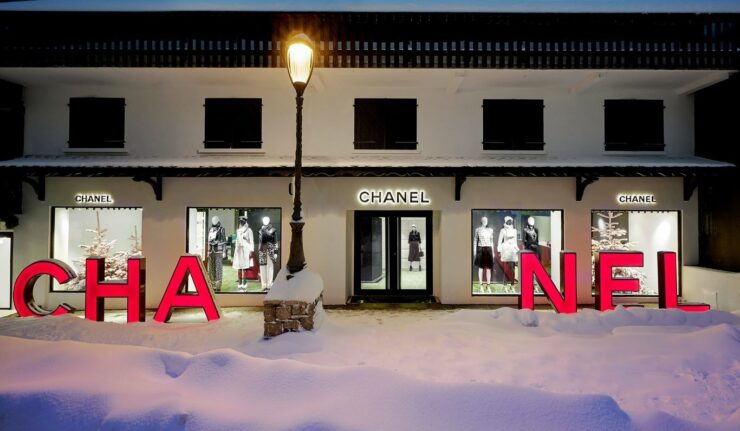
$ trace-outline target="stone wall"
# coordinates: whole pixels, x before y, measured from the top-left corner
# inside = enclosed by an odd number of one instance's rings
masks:
[[[294,332],[304,330],[313,330],[315,322],[314,321],[316,310],[322,300],[323,295],[318,297],[313,303],[293,300],[266,300],[264,303],[264,337],[268,338],[276,336],[286,332]]]

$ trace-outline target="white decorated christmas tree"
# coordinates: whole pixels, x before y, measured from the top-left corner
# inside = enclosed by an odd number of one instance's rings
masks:
[[[89,244],[83,244],[78,246],[83,250],[83,258],[75,261],[78,272],[78,277],[69,283],[72,290],[85,290],[86,269],[85,262],[87,258],[98,257],[103,257],[106,259],[105,266],[105,279],[119,279],[126,278],[127,270],[127,265],[126,260],[119,252],[111,256],[111,250],[115,244],[116,240],[107,241],[106,237],[107,229],[103,229],[100,224],[100,214],[96,210],[96,228],[84,230],[93,235],[93,241]],[[138,238],[134,246],[138,248]]]
[[[627,229],[620,227],[620,223],[617,219],[623,216],[624,212],[608,211],[596,215],[604,221],[597,227],[592,227],[592,269],[594,265],[594,253],[598,251],[628,251],[633,249],[635,244],[629,241]],[[646,276],[640,270],[630,267],[615,267],[613,273],[614,278],[631,278],[638,279],[640,284],[640,289],[639,294],[649,294],[646,289]],[[592,282],[595,281],[592,274]]]

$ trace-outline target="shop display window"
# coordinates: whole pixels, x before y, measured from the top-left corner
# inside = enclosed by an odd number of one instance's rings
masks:
[[[12,269],[12,257],[13,237],[11,232],[0,232],[0,309],[11,309],[11,303]]]
[[[472,211],[471,237],[472,241],[472,295],[519,294],[520,289],[517,277],[520,250],[530,250],[535,252],[555,284],[559,288],[560,268],[558,264],[559,254],[563,247],[562,210],[524,210],[477,209]],[[542,294],[541,290],[535,280],[535,293]]]
[[[52,212],[52,257],[65,262],[72,266],[78,274],[77,278],[62,285],[52,280],[51,291],[85,291],[85,260],[89,257],[102,257],[106,258],[105,279],[127,279],[127,258],[141,256],[142,222],[142,208],[104,207],[53,207]]]
[[[677,211],[593,210],[591,214],[592,249],[592,282],[595,277],[593,265],[595,252],[610,250],[639,251],[643,253],[644,259],[644,264],[642,268],[625,267],[613,269],[613,277],[638,279],[640,283],[640,292],[615,292],[615,295],[632,296],[658,296],[657,251],[671,251],[676,252],[679,269],[681,260],[680,249],[680,213]]]
[[[269,290],[281,266],[281,257],[280,240],[282,236],[281,227],[281,208],[188,208],[187,252],[199,255],[207,270],[207,275],[216,293],[261,293]],[[195,290],[191,280],[190,291]]]

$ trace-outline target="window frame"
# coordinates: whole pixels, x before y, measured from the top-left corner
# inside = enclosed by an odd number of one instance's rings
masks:
[[[2,280],[0,282],[4,283],[7,281],[8,293],[8,307],[0,307],[0,310],[10,310],[14,308],[13,299],[13,264],[14,250],[15,240],[13,231],[0,231],[0,238],[9,239],[10,243],[9,268],[7,280]]]
[[[560,217],[561,227],[560,231],[561,245],[561,251],[567,251],[565,231],[565,208],[483,208],[478,207],[470,209],[470,226],[472,230],[476,226],[475,211],[516,212],[522,213],[527,212],[542,212],[547,211],[560,213]],[[517,283],[519,293],[475,293],[474,290],[475,277],[474,272],[474,257],[472,253],[469,254],[470,286],[470,298],[487,297],[491,298],[500,297],[519,297],[521,294],[521,284]],[[551,256],[551,263],[556,259],[559,266],[560,252],[555,256]],[[471,234],[468,250],[471,250],[475,240]],[[535,297],[544,297],[545,293],[535,293]],[[559,286],[560,293],[562,293],[564,286]],[[547,274],[552,277],[552,273]]]
[[[591,221],[594,213],[599,212],[615,211],[631,213],[635,212],[659,213],[664,212],[677,214],[677,248],[676,252],[677,266],[677,294],[679,298],[683,296],[683,224],[683,211],[679,209],[655,209],[633,208],[598,208],[590,209],[589,218]],[[658,298],[660,294],[648,295],[612,292],[612,298]],[[595,298],[596,294],[595,285],[591,283],[591,296]],[[591,267],[591,273],[593,279],[595,268],[592,262]],[[593,260],[594,254],[592,250],[590,254]],[[593,229],[593,222],[590,222],[590,228]],[[651,271],[654,268],[646,268]],[[591,237],[593,239],[593,230]],[[640,250],[633,250],[638,251],[643,252]]]
[[[143,250],[144,236],[144,221],[143,206],[106,206],[58,205],[50,206],[49,254],[51,259],[55,259],[54,253],[55,247],[54,239],[55,228],[56,210],[60,208],[63,209],[88,209],[92,210],[111,209],[118,209],[141,210],[141,231],[139,235],[141,239],[142,250]],[[49,276],[49,293],[62,293],[66,294],[71,293],[85,293],[87,290],[54,290],[54,280]],[[77,272],[73,262],[64,262],[67,264]],[[142,257],[145,257],[142,251]]]
[[[185,207],[185,244],[184,249],[188,253],[196,254],[189,250],[190,240],[190,224],[191,220],[190,213],[190,209],[199,210],[204,210],[207,212],[210,210],[234,210],[238,211],[256,209],[264,209],[277,210],[279,213],[279,222],[272,225],[280,227],[279,239],[278,268],[283,269],[283,238],[285,234],[282,228],[283,218],[283,208],[276,206],[219,206],[197,205],[190,205]],[[265,295],[270,291],[222,291],[218,292],[214,291],[214,295]],[[258,226],[255,234],[255,230],[252,226],[253,235],[257,236],[261,226]],[[278,270],[272,276],[277,277]],[[206,220],[211,216],[207,215]],[[254,258],[257,259],[256,253]],[[207,271],[205,276],[208,277]],[[287,251],[289,254],[289,247]]]

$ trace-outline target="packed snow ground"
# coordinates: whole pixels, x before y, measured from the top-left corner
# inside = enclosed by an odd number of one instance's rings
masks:
[[[261,339],[261,312],[227,309],[222,320],[210,323],[186,323],[194,315],[176,315],[175,323],[94,323],[70,315],[38,319],[0,318],[0,430],[168,429],[311,430],[672,430],[740,430],[740,316],[722,312],[688,314],[678,310],[622,309],[605,313],[585,309],[574,315],[511,310],[328,311],[323,326],[316,332],[286,334],[270,340]]]

